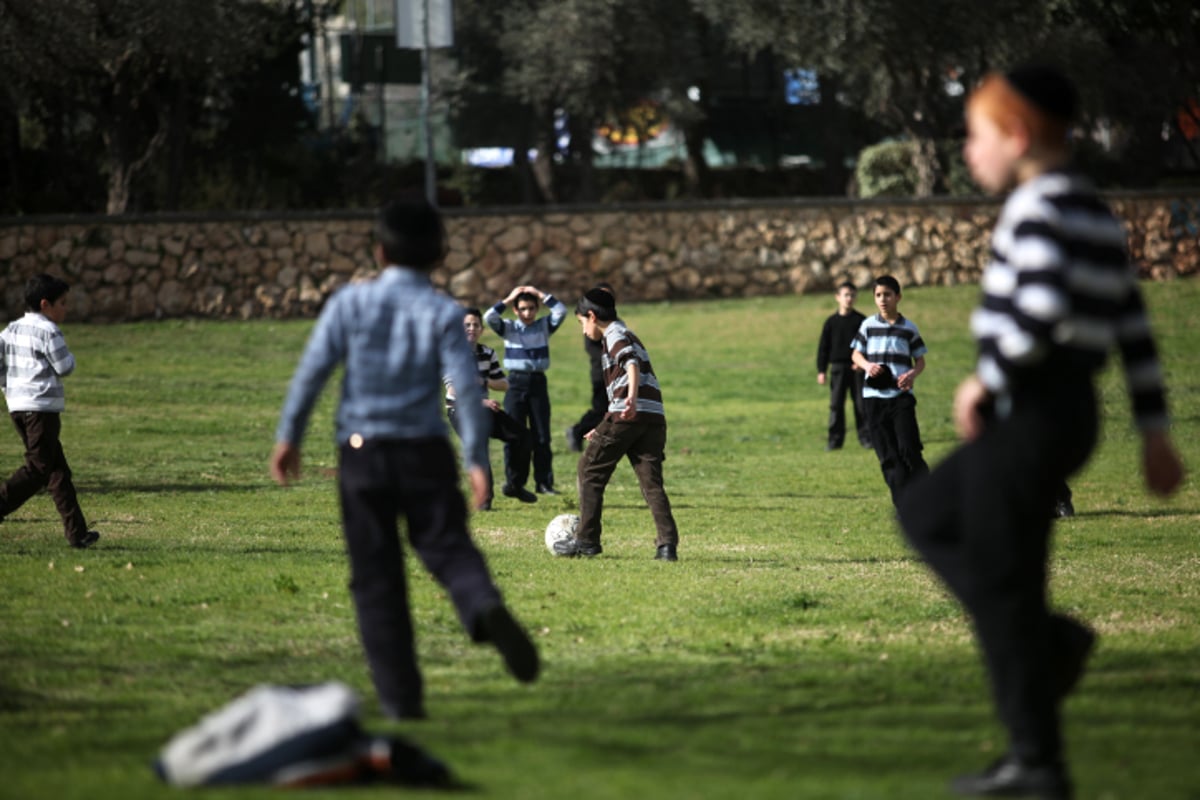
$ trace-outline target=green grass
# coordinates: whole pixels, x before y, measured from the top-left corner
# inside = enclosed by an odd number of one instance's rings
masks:
[[[576,501],[571,491],[529,507],[501,498],[495,512],[474,516],[475,535],[510,603],[540,643],[546,671],[532,688],[512,682],[491,649],[470,645],[441,589],[414,563],[410,571],[431,720],[389,724],[378,715],[356,635],[334,493],[330,390],[316,412],[305,452],[305,479],[286,491],[269,483],[265,467],[283,394],[311,322],[179,322],[110,326],[65,325],[81,367],[69,380],[64,440],[86,512],[105,537],[93,551],[68,550],[50,500],[40,495],[0,527],[0,798],[153,799],[177,794],[156,781],[148,766],[169,736],[255,684],[343,680],[363,693],[368,727],[410,736],[448,761],[479,796],[509,798],[942,798],[947,776],[979,767],[1003,747],[965,618],[901,542],[873,453],[854,448],[823,453],[827,393],[815,381],[815,342],[831,296],[625,306],[621,313],[647,344],[664,388],[670,426],[666,479],[682,535],[678,564],[654,562],[652,522],[629,469],[619,468],[606,498],[604,556],[590,561],[555,560],[543,549],[541,528]],[[1079,515],[1058,527],[1052,587],[1055,603],[1092,622],[1103,634],[1091,670],[1067,707],[1065,732],[1081,798],[1200,798],[1196,724],[1200,716],[1200,494],[1192,481],[1170,502],[1153,499],[1141,489],[1137,448],[1119,370],[1103,380],[1105,436],[1089,468],[1073,481]],[[909,290],[902,305],[929,343],[928,369],[918,382],[919,416],[931,464],[954,446],[949,398],[972,360],[965,324],[977,290],[959,287]],[[1179,444],[1189,464],[1199,465],[1200,283],[1147,285],[1171,388]],[[587,368],[578,330],[570,320],[555,340],[551,388],[556,432],[578,417],[588,400]],[[555,441],[559,488],[574,487],[574,457]],[[394,788],[306,792],[312,798],[393,796]],[[0,437],[3,470],[18,465],[21,449],[13,432]],[[205,792],[219,798],[270,797],[268,788]]]

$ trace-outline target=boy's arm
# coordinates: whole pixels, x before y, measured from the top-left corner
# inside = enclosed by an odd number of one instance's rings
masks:
[[[562,325],[568,314],[568,310],[565,304],[560,300],[551,294],[542,294],[541,296],[544,303],[550,312],[549,321],[549,333],[552,334]]]
[[[625,367],[627,379],[628,392],[625,406],[618,416],[620,420],[629,421],[635,419],[637,412],[637,400],[640,383],[640,372],[638,363],[636,358],[630,358]]]
[[[503,338],[505,331],[505,321],[502,316],[507,304],[507,300],[501,300],[491,307],[484,311],[483,320],[486,325]]]
[[[50,368],[59,376],[66,376],[71,374],[76,366],[75,358],[67,346],[64,335],[56,327],[47,344],[47,357]]]
[[[824,377],[830,361],[831,347],[831,330],[830,320],[827,319],[822,328],[817,349],[817,361],[818,383],[824,383]]]
[[[915,358],[913,367],[901,375],[897,379],[897,384],[900,389],[907,391],[912,389],[915,378],[923,372],[926,365],[925,358],[923,355]]]

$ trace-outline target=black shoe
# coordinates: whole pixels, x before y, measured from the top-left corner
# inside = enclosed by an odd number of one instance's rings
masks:
[[[569,451],[574,452],[582,452],[582,439],[576,435],[576,430],[574,426],[567,428],[565,432],[566,443]]]
[[[557,495],[559,494],[552,486],[543,484],[536,484],[536,491],[538,494],[549,495]]]
[[[85,535],[79,541],[70,543],[70,547],[77,549],[86,549],[90,547],[98,541],[100,537],[99,532],[92,530],[94,531],[87,531]]]
[[[534,681],[539,674],[539,656],[534,644],[503,604],[498,603],[482,613],[479,618],[477,636],[479,641],[489,641],[501,654],[510,673],[520,681],[526,683]]]
[[[533,503],[537,502],[537,496],[522,487],[514,487],[505,485],[502,489],[502,494],[508,497],[515,498],[524,503]]]
[[[428,716],[422,703],[418,702],[395,706],[388,704],[382,704],[383,713],[389,718],[395,720],[426,720]]]
[[[554,543],[553,548],[555,555],[567,557],[576,557],[581,556],[590,558],[602,553],[602,547],[598,544],[594,544],[584,543],[573,537],[572,538],[559,541]]]
[[[678,561],[676,545],[665,544],[657,547],[655,556],[655,560],[672,561]]]
[[[826,444],[825,451],[828,452],[838,450],[842,448],[841,444],[831,442]]]
[[[1061,500],[1056,502],[1054,516],[1057,518],[1067,518],[1075,516],[1075,510],[1073,504],[1070,500]]]
[[[492,500],[487,500],[482,503],[477,507],[476,511],[492,511]]]
[[[981,773],[956,777],[951,783],[951,790],[960,795],[977,796],[1033,797],[1042,800],[1070,800],[1073,795],[1072,786],[1061,764],[1033,765],[1023,763],[1014,756],[1006,755]]]
[[[1051,628],[1055,651],[1054,678],[1054,687],[1055,698],[1060,701],[1071,693],[1084,673],[1087,661],[1095,645],[1096,635],[1094,631],[1076,620],[1062,615],[1051,615]]]

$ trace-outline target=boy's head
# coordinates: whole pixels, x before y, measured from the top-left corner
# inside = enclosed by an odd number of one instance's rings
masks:
[[[536,319],[540,306],[540,302],[538,296],[531,292],[520,292],[513,301],[513,308],[521,322],[526,325],[533,323]]]
[[[406,194],[390,202],[381,208],[377,215],[375,230],[376,240],[376,259],[381,262],[381,266],[392,265],[404,266],[428,272],[436,267],[445,255],[446,241],[445,229],[439,212],[422,197]]]
[[[473,345],[477,343],[483,331],[482,311],[477,308],[466,308],[464,311],[464,328],[468,341]]]
[[[589,339],[598,340],[602,338],[604,329],[617,318],[615,299],[610,291],[598,287],[590,290],[577,302],[575,313],[581,324],[584,335]]]
[[[964,147],[964,157],[974,179],[988,192],[999,193],[1012,188],[1026,178],[1024,171],[1029,166],[1041,169],[1057,165],[1066,158],[1068,151],[1068,129],[1075,114],[1078,98],[1073,84],[1056,68],[1044,66],[1024,66],[1005,73],[993,72],[986,76],[968,98],[966,108],[968,138]]]
[[[43,273],[32,276],[27,282],[25,289],[25,299],[26,307],[29,311],[41,313],[56,323],[61,323],[65,317],[66,309],[66,297],[70,285],[55,276]]]
[[[900,283],[892,275],[883,275],[874,280],[874,300],[881,315],[886,319],[893,319],[897,313],[897,307],[901,297]]]
[[[839,307],[839,311],[843,313],[847,312],[853,307],[857,293],[857,289],[851,282],[847,281],[839,285],[836,290],[835,295]]]

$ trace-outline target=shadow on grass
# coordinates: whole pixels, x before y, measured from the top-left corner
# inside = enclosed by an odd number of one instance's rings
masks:
[[[1081,510],[1077,509],[1074,516],[1078,518],[1103,517],[1111,517],[1136,519],[1157,518],[1168,519],[1189,517],[1200,515],[1200,509],[1170,508],[1155,508],[1138,511],[1111,509],[1089,510]]]

